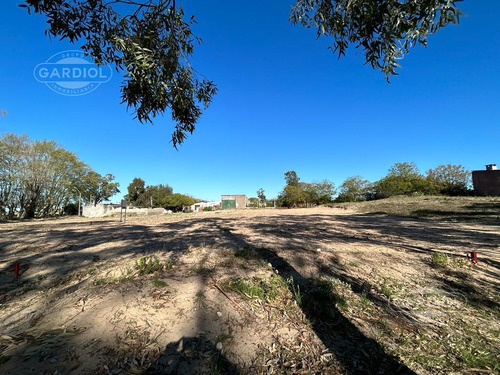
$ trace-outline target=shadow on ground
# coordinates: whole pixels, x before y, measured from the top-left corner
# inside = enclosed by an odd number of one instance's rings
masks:
[[[159,251],[171,251],[174,258],[179,257],[191,246],[235,248],[252,248],[261,258],[268,262],[285,278],[293,278],[292,290],[297,287],[304,291],[317,289],[317,277],[306,276],[296,265],[308,262],[318,244],[339,243],[381,245],[418,253],[432,254],[436,248],[459,247],[466,249],[491,246],[500,243],[500,232],[477,232],[470,228],[443,226],[439,223],[424,225],[417,219],[396,218],[379,215],[309,215],[305,221],[302,216],[284,214],[267,220],[212,217],[192,218],[155,225],[128,224],[122,225],[112,221],[58,223],[42,226],[35,223],[22,228],[0,226],[2,234],[0,249],[16,245],[16,250],[3,259],[3,265],[0,269],[0,291],[5,301],[14,300],[16,293],[37,280],[28,277],[13,281],[10,273],[14,262],[20,262],[24,273],[35,263],[44,263],[48,274],[53,277],[53,285],[64,285],[65,278],[72,273],[92,265],[96,255],[92,249],[102,245],[108,246],[99,252],[100,261],[123,255],[138,256]],[[332,304],[326,309],[319,302],[300,305],[314,331],[328,349],[335,353],[341,366],[340,372],[352,374],[414,374],[411,370],[396,358],[390,355],[374,340],[367,337]],[[146,373],[210,373],[216,370],[223,374],[237,373],[238,369],[214,347],[214,343],[202,337],[184,337],[179,341],[170,343],[162,354]],[[324,275],[338,278],[347,282],[361,293],[364,281],[348,274],[332,253],[330,257],[331,263],[322,271]],[[498,270],[500,265],[498,261],[489,258],[490,264]],[[489,304],[474,292],[477,303]],[[386,303],[375,296],[369,294],[375,303]],[[62,287],[60,293],[68,293],[69,289]],[[63,262],[55,262],[59,256]],[[77,283],[70,288],[79,288]]]

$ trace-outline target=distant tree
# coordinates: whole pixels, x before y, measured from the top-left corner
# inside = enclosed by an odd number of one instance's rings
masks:
[[[285,179],[286,185],[283,190],[278,196],[277,201],[277,205],[286,207],[305,206],[323,204],[332,202],[333,197],[335,194],[335,187],[333,183],[327,180],[311,183],[301,182],[295,171],[292,170],[285,173]]]
[[[300,179],[297,175],[297,173],[293,170],[285,172],[285,177],[286,185],[294,186],[298,186],[299,184]]]
[[[405,163],[396,163],[390,168],[387,176],[374,183],[373,188],[373,198],[376,199],[388,198],[395,195],[435,194],[436,190],[432,184],[421,175],[415,163],[403,162]]]
[[[339,195],[336,199],[337,202],[354,202],[363,201],[367,200],[368,195],[372,185],[369,181],[364,179],[360,176],[353,176],[347,178],[340,187],[340,191]]]
[[[299,24],[308,28],[317,28],[317,37],[323,36],[332,37],[334,42],[330,48],[339,58],[345,54],[349,44],[364,52],[366,63],[371,65],[375,69],[380,69],[385,75],[387,80],[396,73],[396,68],[401,67],[398,63],[410,49],[417,44],[427,45],[428,36],[435,33],[441,28],[451,23],[457,24],[462,13],[457,6],[459,0],[322,0],[297,0],[291,11],[290,18],[293,24]]]
[[[336,193],[335,185],[331,182],[327,180],[322,180],[324,181],[310,183],[303,187],[305,192],[306,200],[306,204],[313,204],[317,205],[330,203],[333,201],[333,197]]]
[[[173,188],[168,185],[160,184],[158,185],[148,186],[146,190],[145,196],[148,201],[147,201],[145,205],[150,205],[152,200],[152,207],[164,207],[164,203],[167,198],[173,194]]]
[[[145,193],[145,181],[139,178],[134,178],[127,188],[128,193],[124,198],[130,203],[134,205],[138,203],[137,202],[140,196]]]
[[[248,207],[252,207],[256,208],[259,207],[260,203],[259,199],[255,197],[251,197],[249,198],[248,199]]]
[[[464,166],[447,164],[448,165],[440,165],[433,169],[429,169],[427,172],[427,179],[435,186],[439,193],[452,196],[461,195],[468,195],[470,192],[471,173]]]
[[[120,192],[118,182],[111,182],[114,180],[114,176],[111,174],[107,174],[104,176],[102,176],[97,172],[91,171],[84,176],[83,183],[85,188],[84,190],[86,194],[84,194],[90,196],[91,202],[94,206],[104,201],[108,201],[112,196]]]
[[[421,177],[421,175],[418,168],[414,162],[398,162],[390,167],[388,175],[394,177],[399,177],[408,180]]]
[[[300,204],[305,204],[306,200],[305,192],[304,191],[303,186],[299,185],[286,185],[283,191],[278,198],[280,206],[291,207],[296,206]]]
[[[260,188],[257,192],[257,196],[260,202],[260,206],[266,206],[266,201],[267,203],[265,192],[263,188]]]
[[[85,177],[92,171],[73,153],[64,149],[53,141],[32,141],[26,136],[20,136],[9,133],[0,138],[0,215],[10,218],[19,217],[29,218],[59,215],[65,213],[64,208],[77,200],[80,192],[84,195],[89,186],[85,185]]]
[[[194,198],[189,196],[177,193],[175,193],[165,197],[162,203],[164,208],[177,212],[182,211],[184,207],[193,205],[195,202]]]
[[[295,171],[293,170],[285,172],[284,176],[286,184],[283,190],[279,195],[277,199],[278,206],[290,207],[294,206],[300,203],[305,203],[305,193],[303,188],[303,184],[299,182],[300,180]]]

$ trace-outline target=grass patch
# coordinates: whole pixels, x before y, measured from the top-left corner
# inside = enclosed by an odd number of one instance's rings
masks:
[[[468,266],[471,262],[467,259],[462,257],[452,256],[439,252],[433,252],[431,261],[433,266],[437,268],[448,268],[446,267],[462,268]]]
[[[449,259],[447,255],[443,253],[438,252],[434,252],[432,256],[432,264],[437,267],[443,267],[441,268],[447,267],[449,263]]]
[[[170,260],[165,263],[160,262],[160,260],[155,256],[140,256],[139,260],[135,260],[135,267],[138,271],[139,275],[146,275],[151,274],[162,271],[164,269],[172,269],[172,261]]]
[[[281,293],[287,289],[287,283],[280,275],[273,275],[267,278],[262,278],[256,277],[249,279],[239,277],[237,278],[231,278],[224,280],[221,284],[222,289],[226,291],[234,291],[247,298],[253,298],[270,301],[275,300]]]
[[[164,281],[159,279],[154,279],[153,281],[152,279],[152,284],[156,287],[166,287],[167,285],[168,284]]]
[[[396,292],[388,282],[389,281],[385,280],[384,281],[380,288],[380,292],[384,295],[389,299],[392,299],[395,295],[396,297]]]
[[[369,214],[383,214],[406,217],[419,218],[430,220],[435,219],[443,219],[455,221],[466,221],[479,222],[485,220],[497,222],[500,221],[500,217],[498,214],[500,207],[500,197],[457,197],[435,196],[417,196],[413,197],[403,196],[396,196],[391,198],[362,202],[341,203],[334,206],[339,208],[352,209],[358,212]]]

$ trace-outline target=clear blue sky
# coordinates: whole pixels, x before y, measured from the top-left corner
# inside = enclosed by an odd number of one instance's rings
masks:
[[[382,178],[394,162],[414,161],[423,172],[440,164],[461,164],[471,170],[484,168],[485,164],[500,162],[500,1],[464,0],[462,9],[467,15],[458,26],[449,26],[430,38],[428,47],[417,47],[402,61],[403,69],[387,84],[382,74],[363,64],[364,57],[351,48],[346,57],[339,61],[327,48],[328,40],[315,38],[315,31],[292,26],[287,19],[291,1],[240,2],[242,1],[182,1],[186,14],[194,14],[198,22],[193,31],[205,41],[196,48],[193,63],[196,69],[217,83],[219,92],[200,120],[195,131],[177,151],[169,143],[173,125],[169,116],[157,119],[154,125],[140,125],[120,102],[120,76],[115,73],[113,79],[88,95],[73,97],[59,95],[34,79],[33,68],[58,52],[76,48],[68,43],[49,39],[44,35],[45,21],[41,16],[28,16],[25,10],[17,7],[18,1],[2,1],[0,29],[0,107],[9,112],[0,124],[0,131],[27,134],[30,138],[55,140],[65,148],[75,152],[98,173],[114,173],[123,193],[134,177],[141,177],[148,184],[168,183],[177,192],[186,193],[202,199],[220,199],[220,194],[246,194],[254,197],[258,188],[264,188],[268,197],[276,196],[284,184],[283,173],[294,168],[302,181],[332,180],[338,187],[346,177],[358,174],[372,181]]]

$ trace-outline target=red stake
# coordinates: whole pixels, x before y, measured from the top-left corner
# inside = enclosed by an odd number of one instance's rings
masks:
[[[14,267],[14,274],[16,278],[19,277],[19,263],[17,262],[15,262]]]
[[[472,263],[476,264],[478,263],[477,252],[473,251],[470,254],[470,256]]]

